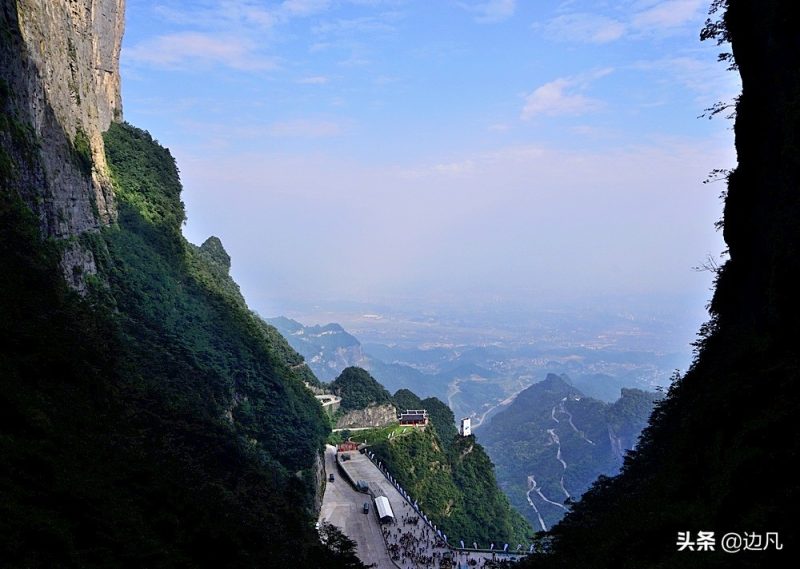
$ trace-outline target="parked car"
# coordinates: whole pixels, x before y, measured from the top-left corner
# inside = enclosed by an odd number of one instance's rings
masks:
[[[370,505],[369,502],[365,502],[363,505],[363,512],[364,514],[368,514],[370,509]]]
[[[332,472],[329,476],[329,482],[334,482],[335,478],[333,473]]]

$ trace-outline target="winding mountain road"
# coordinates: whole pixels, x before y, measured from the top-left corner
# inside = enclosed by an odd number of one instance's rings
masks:
[[[543,531],[548,531],[545,523],[541,515],[539,510],[531,497],[531,492],[537,491],[537,485],[535,479],[533,475],[528,475],[528,484],[529,488],[526,494],[527,500],[529,504],[534,510],[537,516],[540,525]]]
[[[571,413],[567,411],[565,407],[566,397],[562,399],[562,400],[558,407],[559,412],[567,415],[569,424],[574,431],[584,440],[590,444],[595,445],[595,443],[586,437],[584,432],[580,430],[575,426],[573,422],[573,418]],[[552,418],[557,422],[560,422],[555,417],[555,409],[554,407]]]
[[[563,469],[562,474],[559,481],[560,487],[563,492],[567,498],[571,497],[569,493],[566,489],[564,483],[564,475],[567,469],[567,464],[564,460],[562,456],[560,440],[554,429],[548,429],[547,431],[551,438],[552,443],[557,445],[557,452],[556,456],[557,460],[561,463]]]

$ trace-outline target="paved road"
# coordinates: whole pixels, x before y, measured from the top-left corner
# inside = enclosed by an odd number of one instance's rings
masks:
[[[397,522],[380,526],[374,513],[374,504],[368,495],[355,492],[346,481],[337,476],[335,484],[328,483],[324,497],[321,517],[339,527],[358,544],[359,557],[367,564],[376,562],[379,569],[419,569],[438,568],[444,553],[449,550],[433,531],[418,515],[396,488],[386,479],[382,473],[366,456],[352,451],[351,459],[341,463],[353,480],[365,480],[375,495],[383,495],[388,498]],[[493,558],[493,554],[480,552],[455,552],[455,568],[481,567]],[[330,446],[326,450],[326,467],[328,472],[337,472],[335,462],[335,448]],[[380,532],[384,532],[396,564],[393,564]],[[369,515],[363,515],[363,503],[368,500],[372,503]]]
[[[367,565],[375,563],[377,569],[397,569],[388,555],[371,499],[368,495],[356,492],[338,473],[335,463],[335,447],[328,445],[325,454],[326,473],[335,473],[335,482],[326,484],[320,516],[320,521],[326,521],[336,526],[357,543],[357,552],[360,559]],[[370,502],[370,513],[365,515],[362,510],[364,502]],[[351,455],[369,461],[357,452]],[[373,466],[375,472],[382,476]]]

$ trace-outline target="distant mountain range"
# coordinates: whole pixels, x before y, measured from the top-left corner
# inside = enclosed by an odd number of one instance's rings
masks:
[[[360,343],[355,337],[348,333],[338,324],[332,323],[324,325],[305,326],[297,321],[281,316],[264,320],[276,328],[287,340],[292,347],[304,357],[307,364],[321,381],[328,382],[333,381],[346,367],[357,366],[364,367],[365,357]]]
[[[566,375],[547,374],[546,379],[527,388],[506,408],[494,415],[476,434],[496,466],[498,482],[513,504],[539,530],[549,529],[567,512],[566,500],[579,498],[599,475],[615,475],[621,466],[625,452],[634,447],[641,431],[644,427],[660,394],[634,389],[622,389],[620,398],[612,404],[587,397],[573,385]]]
[[[536,378],[550,372],[570,375],[572,385],[586,396],[612,403],[618,399],[622,388],[629,387],[651,388],[655,377],[676,364],[673,356],[631,351],[593,350],[579,346],[542,348],[534,345],[464,345],[460,344],[415,346],[407,344],[363,343],[337,323],[308,326],[286,317],[266,319],[285,337],[293,349],[303,355],[309,367],[321,381],[330,382],[346,367],[357,366],[366,369],[391,392],[406,388],[424,397],[436,397],[447,403],[457,417],[472,416],[474,428],[479,426],[508,405],[516,395],[531,385]]]
[[[280,317],[266,320],[285,336],[291,346],[306,358],[308,365],[322,381],[331,382],[345,368],[356,366],[366,369],[391,392],[409,390],[423,397],[435,397],[443,401],[459,415],[465,401],[478,412],[472,414],[476,436],[496,465],[498,482],[513,504],[537,530],[552,527],[567,511],[565,500],[578,498],[599,475],[612,475],[619,471],[626,450],[633,448],[650,415],[658,394],[624,387],[625,380],[604,374],[582,375],[575,382],[565,374],[547,374],[545,380],[529,386],[520,377],[513,385],[504,374],[503,359],[509,353],[495,346],[473,347],[462,350],[454,358],[447,349],[400,350],[379,344],[363,345],[338,324],[307,326],[288,318]],[[499,401],[499,383],[508,382],[507,390],[519,394]],[[414,361],[428,373],[389,358]],[[479,363],[499,362],[495,370]]]
[[[264,319],[279,331],[287,340],[292,347],[304,357],[307,364],[321,381],[332,382],[345,368],[354,366],[366,369],[373,375],[391,392],[406,388],[410,389],[424,397],[434,396],[445,400],[447,396],[447,383],[452,378],[453,372],[443,375],[434,375],[426,374],[408,365],[388,362],[365,352],[360,342],[336,323],[321,325],[306,326],[290,318],[280,317]]]

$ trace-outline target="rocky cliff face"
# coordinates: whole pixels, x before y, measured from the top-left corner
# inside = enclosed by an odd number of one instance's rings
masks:
[[[353,410],[348,412],[336,421],[336,428],[380,427],[388,425],[397,421],[397,413],[395,407],[389,404],[383,405],[371,405],[364,409]]]
[[[0,0],[0,29],[3,37],[0,46],[0,158],[2,190],[17,193],[38,216],[43,235],[63,241],[62,267],[69,282],[80,291],[85,274],[95,272],[94,256],[73,238],[115,220],[114,199],[105,157],[102,134],[114,120],[121,120],[120,79],[118,66],[123,29],[124,0]]]
[[[318,517],[322,504],[326,480],[325,463],[322,453],[318,453],[315,458],[313,473],[314,494],[313,497],[313,511],[316,517]]]

